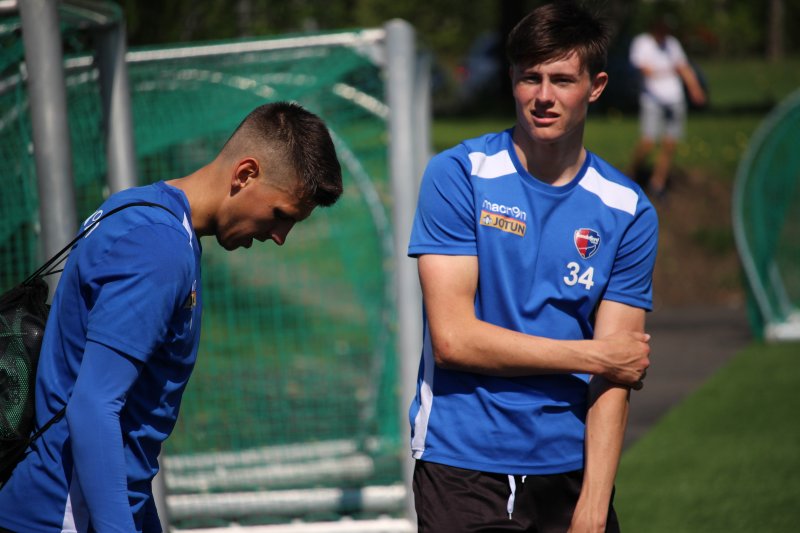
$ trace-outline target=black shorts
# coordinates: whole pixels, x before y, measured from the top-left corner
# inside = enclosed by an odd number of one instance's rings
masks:
[[[525,532],[546,533],[565,533],[569,527],[581,488],[583,471],[551,475],[535,475],[521,476],[512,476],[514,482],[506,475],[469,470],[417,460],[415,465],[413,487],[418,524],[418,533]],[[619,533],[619,524],[612,505],[610,504],[606,533]],[[512,496],[512,483],[515,489]]]

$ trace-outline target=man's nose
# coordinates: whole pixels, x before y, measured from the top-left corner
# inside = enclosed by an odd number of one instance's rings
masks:
[[[289,233],[294,226],[294,222],[283,222],[275,227],[270,234],[270,237],[277,245],[282,246],[285,242],[287,238]]]
[[[536,99],[541,102],[552,102],[554,97],[553,86],[551,82],[545,79],[539,85],[539,89],[537,94]]]

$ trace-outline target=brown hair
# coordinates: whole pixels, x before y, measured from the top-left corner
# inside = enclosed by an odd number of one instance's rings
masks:
[[[336,202],[343,190],[341,168],[330,133],[322,119],[297,104],[288,102],[277,102],[261,105],[248,114],[228,140],[222,150],[223,154],[235,151],[237,146],[246,146],[254,149],[259,153],[270,153],[286,164],[296,173],[300,194],[303,199],[320,206],[329,206]]]
[[[566,57],[573,52],[577,53],[583,68],[587,68],[591,77],[605,69],[610,36],[608,24],[601,18],[573,1],[557,1],[537,8],[524,17],[510,32],[506,44],[506,54],[511,65],[526,67]]]

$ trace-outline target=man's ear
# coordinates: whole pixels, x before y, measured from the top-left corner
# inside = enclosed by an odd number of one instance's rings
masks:
[[[236,163],[232,177],[231,188],[233,193],[243,188],[260,175],[260,167],[258,161],[251,157],[247,157],[240,160]]]
[[[596,74],[592,80],[592,83],[589,101],[590,103],[594,102],[599,98],[606,86],[608,81],[608,74],[605,72],[601,72]]]

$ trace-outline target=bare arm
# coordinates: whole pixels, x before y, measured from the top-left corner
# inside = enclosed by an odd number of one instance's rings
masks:
[[[693,69],[687,64],[683,64],[676,67],[677,72],[681,77],[686,85],[689,97],[694,104],[699,105],[703,105],[706,101],[706,95]]]
[[[570,533],[587,532],[604,532],[615,477],[620,457],[628,413],[630,388],[611,383],[600,376],[594,376],[589,385],[589,407],[586,424],[584,480],[570,529]],[[603,301],[598,310],[595,327],[595,338],[607,336],[619,331],[644,331],[645,311],[612,301]]]
[[[649,362],[649,337],[642,332],[621,331],[599,340],[559,341],[525,334],[493,325],[475,317],[474,303],[478,279],[478,262],[475,256],[422,255],[419,259],[419,273],[428,319],[436,364],[442,367],[499,376],[514,376],[535,374],[576,372],[602,375],[615,382],[632,385],[639,381]]]

